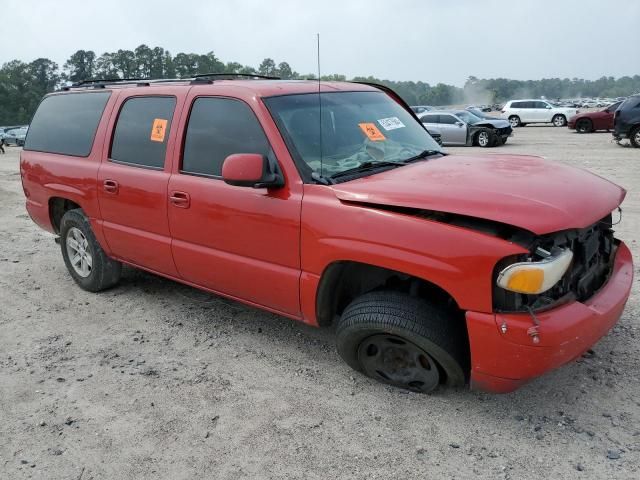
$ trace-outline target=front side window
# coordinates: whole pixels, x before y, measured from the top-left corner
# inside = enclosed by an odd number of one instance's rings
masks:
[[[126,100],[121,109],[114,131],[110,154],[110,160],[117,162],[158,169],[162,169],[165,161],[167,143],[176,102],[175,97],[149,96],[151,97],[134,97]]]
[[[454,124],[458,121],[454,116],[450,115],[440,115],[440,123],[445,124],[449,124],[453,125]]]
[[[420,119],[422,123],[439,123],[439,115],[425,115],[420,118]]]
[[[314,172],[324,176],[334,176],[342,172],[374,163],[395,163],[399,164],[425,152],[442,152],[441,148],[421,125],[409,112],[383,92],[337,92],[289,95],[268,98],[264,100],[306,178]]]
[[[465,122],[472,125],[482,121],[483,120],[472,113],[467,111],[461,111],[456,113],[457,116]]]
[[[88,156],[92,148],[96,131],[111,92],[92,92],[88,93],[58,94],[46,97],[39,106],[30,125],[24,149],[36,151],[82,157]],[[13,133],[27,133],[15,131]]]
[[[184,150],[181,170],[185,173],[191,173],[199,175],[220,176],[222,171],[222,165],[227,156],[239,153],[255,153],[267,156],[270,152],[270,147],[267,139],[255,115],[248,105],[241,101],[227,98],[200,97],[196,99],[192,108],[185,137]]]

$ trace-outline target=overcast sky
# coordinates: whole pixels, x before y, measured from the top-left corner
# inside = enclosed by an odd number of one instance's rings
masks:
[[[77,49],[93,50],[98,54],[119,49],[132,49],[141,44],[164,47],[172,53],[213,51],[223,61],[235,61],[256,67],[266,57],[288,62],[294,70],[303,73],[316,72],[316,32],[320,32],[322,74],[341,73],[349,76],[366,75],[395,80],[421,80],[433,84],[440,82],[461,85],[470,74],[480,78],[501,77],[517,79],[537,79],[547,77],[575,77],[594,79],[604,75],[616,76],[640,74],[640,0],[598,0],[481,0],[387,0],[325,0],[313,2],[288,0],[215,1],[211,0],[121,0],[68,2],[47,0],[1,0],[0,63],[15,59],[30,61],[39,57],[50,58],[61,65]]]

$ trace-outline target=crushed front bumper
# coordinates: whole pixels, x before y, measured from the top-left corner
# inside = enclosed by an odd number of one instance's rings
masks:
[[[498,393],[506,393],[514,390],[527,381],[573,360],[586,351],[610,330],[620,318],[629,295],[633,279],[633,265],[631,253],[622,241],[618,246],[611,276],[605,285],[585,303],[575,301],[547,311],[536,313],[539,325],[536,329],[532,315],[523,313],[503,314],[490,314],[468,311],[466,316],[471,352],[471,388]]]

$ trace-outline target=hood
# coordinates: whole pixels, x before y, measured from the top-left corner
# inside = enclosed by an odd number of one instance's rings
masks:
[[[482,121],[475,124],[472,126],[491,126],[498,129],[506,128],[511,127],[510,123],[507,120],[494,118],[490,119],[486,117]]]
[[[537,157],[498,154],[483,156],[452,155],[419,162],[332,186],[338,199],[358,203],[405,207],[470,216],[499,222],[521,228],[539,235],[574,228],[583,228],[591,225],[613,211],[622,201],[626,193],[624,189],[600,177],[583,170]]]

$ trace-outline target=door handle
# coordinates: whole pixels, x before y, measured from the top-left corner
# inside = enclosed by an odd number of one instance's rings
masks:
[[[172,191],[170,194],[169,199],[173,205],[179,208],[190,208],[190,196],[188,193],[179,191]]]
[[[109,193],[116,194],[118,191],[119,186],[117,181],[108,179],[107,179],[103,181],[103,187],[104,191]]]

